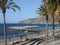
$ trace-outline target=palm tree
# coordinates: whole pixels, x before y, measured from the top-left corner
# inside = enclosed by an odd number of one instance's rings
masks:
[[[42,5],[39,9],[38,7],[38,11],[37,9],[39,15],[42,15],[46,17],[46,42],[48,39],[48,11],[45,5]]]
[[[57,8],[57,6],[58,0],[45,0],[47,1],[44,0],[44,5],[45,3],[47,8],[48,7],[49,8],[49,12],[52,16],[53,24],[53,38],[54,36],[54,28],[55,30],[54,23],[55,22],[54,15]]]
[[[15,11],[13,12],[17,11],[14,9],[17,8],[20,10],[19,6],[17,5],[15,5],[17,4],[12,1],[14,0],[0,0],[0,9],[2,10],[4,21],[4,39],[5,45],[7,45],[7,40],[6,29],[6,23],[5,14],[7,9],[11,9]]]
[[[50,12],[52,16],[53,24],[53,38],[54,36],[54,28],[55,30],[54,23],[55,21],[54,16],[57,9],[57,3],[55,2],[51,5],[50,10]]]

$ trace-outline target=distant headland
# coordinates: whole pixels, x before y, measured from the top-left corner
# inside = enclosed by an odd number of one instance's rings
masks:
[[[37,18],[30,18],[19,22],[19,23],[26,24],[46,24],[46,22],[45,17],[41,16],[40,18],[36,17]],[[50,24],[52,24],[52,18],[50,18],[48,22]],[[55,20],[55,24],[58,24],[58,22],[59,21]]]

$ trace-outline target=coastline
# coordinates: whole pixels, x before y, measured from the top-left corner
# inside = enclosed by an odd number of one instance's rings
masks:
[[[19,43],[16,44],[16,45],[21,45],[27,43],[26,45],[30,45],[33,44],[35,42],[35,44],[34,45],[36,45],[38,43],[40,44],[39,42],[42,40],[42,42],[41,43],[43,43],[46,37],[43,38],[43,37],[40,36],[47,36],[45,35],[47,33],[45,31],[38,34],[38,33],[33,33],[33,34],[27,35],[27,37],[26,36],[23,36],[23,38],[21,39],[21,37],[14,37],[15,38],[7,39],[7,44],[10,45],[11,42],[15,42],[18,41]],[[4,45],[4,40],[0,40],[0,45]],[[30,40],[25,41],[21,42],[22,39],[26,39],[26,38]],[[30,42],[31,39],[35,41]],[[52,35],[51,33],[49,35]],[[29,42],[28,44],[27,42]],[[49,32],[50,32],[51,30]],[[34,39],[35,39],[35,40]],[[44,40],[43,39],[44,39]],[[35,42],[36,41],[36,42]],[[42,45],[42,44],[41,45]]]
[[[17,40],[18,41],[22,40],[18,37],[14,37],[13,39],[12,37],[10,42],[9,39],[7,41],[8,45],[10,45],[10,43]],[[37,35],[39,34],[34,35],[36,34],[30,34],[32,35],[28,35],[26,36],[30,39],[31,38],[41,38],[39,37],[43,34],[39,35],[41,34]],[[0,45],[4,45],[4,40],[0,40]],[[22,41],[22,43],[23,43],[23,42]],[[19,44],[20,44],[20,43],[19,42]]]
[[[15,38],[7,39],[7,44],[10,45],[11,42],[17,41],[21,41],[21,38],[19,37],[13,37]],[[27,40],[28,39],[35,38],[40,38],[40,34],[39,36],[36,34],[29,34],[31,35],[27,35]],[[0,41],[0,45],[4,45],[4,39],[3,39],[1,40]],[[26,38],[25,36],[22,38]],[[22,41],[21,43],[23,43]],[[19,44],[20,44],[20,43],[19,42]]]

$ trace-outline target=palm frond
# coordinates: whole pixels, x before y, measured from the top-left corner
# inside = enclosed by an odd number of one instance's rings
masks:
[[[0,5],[3,5],[3,1],[1,0],[0,1]]]
[[[20,10],[21,10],[19,6],[17,5],[13,5],[10,7],[14,7]]]
[[[3,0],[1,2],[3,6],[5,4],[5,0]]]
[[[6,5],[8,1],[9,0],[4,0],[4,4]]]
[[[14,1],[12,0],[8,1],[10,2]]]
[[[2,0],[0,0],[0,7],[1,9],[3,4]]]
[[[51,7],[51,12],[53,16],[57,8],[56,2],[54,2]]]
[[[40,8],[40,10],[47,13],[47,9],[46,6],[42,5]]]
[[[41,5],[39,9],[38,7],[38,14],[45,16],[49,13],[48,12],[47,9],[45,5],[42,5],[42,7]]]
[[[44,8],[45,7],[41,6],[41,9],[44,10]]]
[[[8,6],[16,4],[17,3],[11,2],[8,4]]]
[[[15,12],[17,11],[13,8],[10,8]]]
[[[17,11],[14,9],[16,8],[20,10],[20,7],[13,2],[13,0],[0,0],[0,6],[1,10],[7,11],[5,10],[7,9],[11,9],[15,11],[13,12]]]
[[[1,6],[1,2],[0,0],[0,4]]]

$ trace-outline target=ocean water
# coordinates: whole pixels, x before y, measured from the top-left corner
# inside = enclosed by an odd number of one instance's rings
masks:
[[[17,36],[21,36],[24,35],[24,32],[20,31],[15,31],[17,30],[13,31],[9,30],[8,27],[15,26],[35,26],[33,25],[40,26],[38,28],[34,28],[31,30],[45,30],[46,26],[46,24],[6,24],[6,28],[7,32],[6,30],[7,34],[7,38],[11,38],[12,36],[12,38]],[[4,35],[4,31],[3,24],[0,24],[0,39],[3,39]],[[48,27],[50,29],[54,26],[51,24],[49,24]],[[59,25],[57,24],[53,25],[56,27]]]

